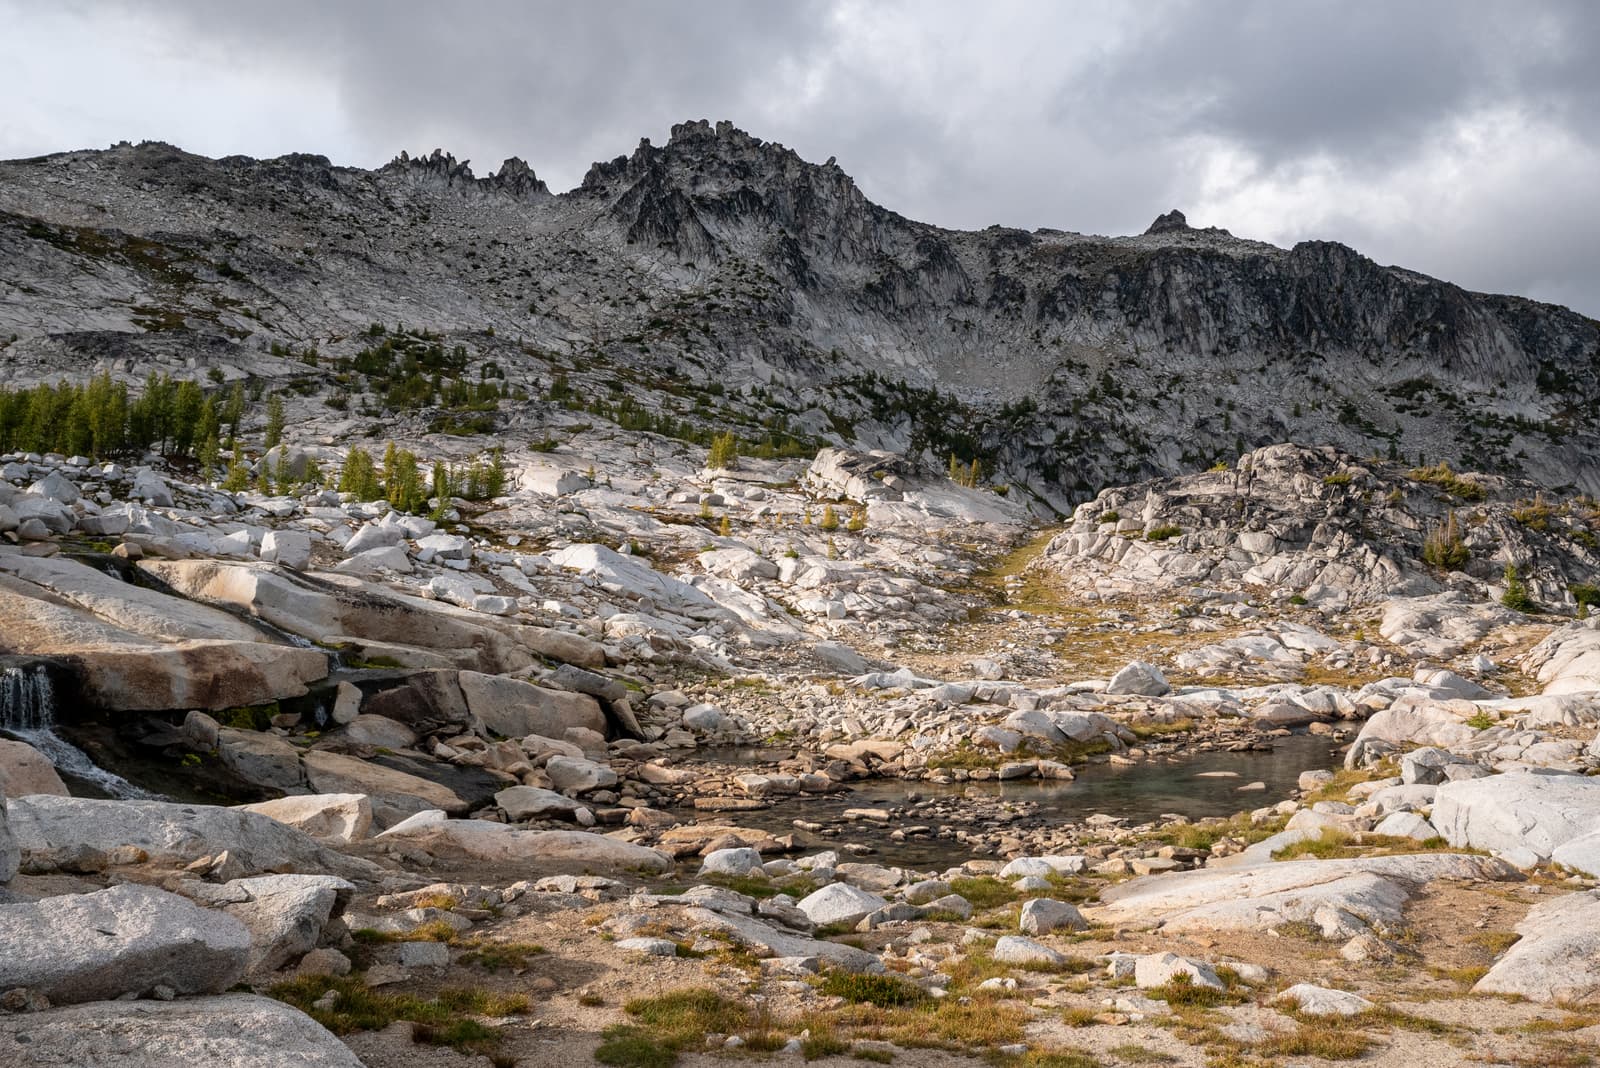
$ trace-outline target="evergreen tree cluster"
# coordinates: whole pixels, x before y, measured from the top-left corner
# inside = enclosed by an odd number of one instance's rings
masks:
[[[238,383],[230,391],[207,390],[197,383],[151,372],[137,394],[105,372],[79,385],[67,380],[16,390],[0,389],[0,452],[56,452],[101,458],[153,449],[171,457],[191,457],[214,463],[224,434],[236,434],[245,410],[245,393]]]
[[[498,448],[460,467],[436,461],[432,464],[430,478],[424,482],[422,461],[410,450],[398,447],[391,440],[386,447],[380,466],[368,451],[356,445],[349,450],[336,483],[336,489],[361,501],[387,500],[397,510],[419,514],[427,510],[431,498],[434,502],[432,513],[439,517],[448,511],[450,499],[484,500],[503,495],[507,482],[503,450]]]

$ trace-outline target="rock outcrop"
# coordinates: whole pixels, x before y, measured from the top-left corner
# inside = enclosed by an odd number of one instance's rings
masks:
[[[160,985],[178,994],[221,993],[244,974],[252,942],[244,924],[223,913],[203,909],[176,895],[148,887],[125,885],[94,893],[47,898],[35,904],[11,904],[0,908],[0,981],[7,990],[23,986],[61,1004],[114,999],[123,995],[144,996]]]
[[[167,1068],[174,1064],[205,1065],[209,1068],[362,1068],[362,1061],[342,1042],[303,1013],[276,1000],[246,993],[171,1001],[100,1002],[26,1014],[0,1016],[0,1048],[26,1048],[28,1064],[37,1068],[69,1068],[83,1064],[121,1068]]]

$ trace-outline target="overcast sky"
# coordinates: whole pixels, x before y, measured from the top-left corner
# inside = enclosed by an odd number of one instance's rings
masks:
[[[931,0],[731,0],[443,3],[438,0],[276,0],[272,4],[206,0],[0,0],[0,67],[9,75],[0,117],[0,158],[158,138],[207,155],[319,152],[340,163],[375,167],[401,150],[448,149],[483,173],[519,154],[557,191],[575,186],[591,161],[629,153],[642,136],[661,144],[674,121],[722,118],[819,162],[833,155],[871,199],[914,218],[961,229],[1000,224],[1114,234],[1139,232],[1159,213],[1178,206],[1197,224],[1284,244],[1310,238],[1341,240],[1372,256],[1486,291],[1522,293],[1600,315],[1600,4],[1576,0],[1195,0],[986,2]]]

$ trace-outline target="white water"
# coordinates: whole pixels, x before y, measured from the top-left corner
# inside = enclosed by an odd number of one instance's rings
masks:
[[[126,799],[152,799],[156,796],[97,766],[85,753],[55,733],[55,694],[48,672],[42,665],[31,669],[16,667],[0,668],[0,729],[28,743],[48,758],[59,771],[79,780],[90,783],[111,797]]]

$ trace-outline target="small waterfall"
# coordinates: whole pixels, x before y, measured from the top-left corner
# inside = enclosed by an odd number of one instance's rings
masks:
[[[118,776],[99,767],[82,751],[58,735],[56,731],[54,687],[47,666],[39,664],[30,667],[11,666],[0,668],[0,730],[26,742],[44,755],[62,774],[91,784],[111,797],[122,799],[155,799],[156,795],[137,787]]]
[[[17,733],[28,731],[48,730],[54,726],[54,689],[45,665],[35,665],[31,670],[21,667],[7,667],[0,670],[0,728]]]

